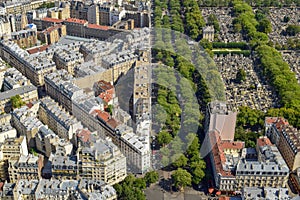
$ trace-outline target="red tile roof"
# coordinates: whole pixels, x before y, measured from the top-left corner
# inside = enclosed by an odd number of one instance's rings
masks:
[[[99,118],[106,122],[111,118],[110,114],[107,112],[99,110],[95,110],[91,113],[94,114]]]
[[[94,24],[88,24],[88,28],[97,29],[103,30],[107,30],[111,27],[108,26],[105,26]]]
[[[101,89],[105,91],[111,89],[115,88],[114,87],[113,85],[106,81],[102,80],[101,80],[97,82],[97,86]]]
[[[230,171],[225,171],[223,168],[224,163],[225,165],[226,159],[224,149],[239,149],[241,150],[244,146],[244,142],[236,142],[222,141],[220,135],[217,131],[215,131],[210,133],[210,142],[212,146],[213,163],[215,166],[217,173],[219,173],[223,176],[234,176],[234,174]]]
[[[2,182],[0,182],[0,191],[4,191],[3,190],[4,183]]]
[[[268,145],[268,146],[272,145],[271,140],[270,142],[269,138],[265,137],[262,137],[257,139],[257,144],[259,147]]]
[[[112,92],[103,92],[101,93],[100,93],[99,97],[104,101],[107,103],[111,101],[113,97],[113,96]]]
[[[88,21],[84,20],[73,18],[69,18],[64,21],[67,22],[82,24],[86,24],[87,22]]]
[[[81,141],[86,142],[90,141],[91,132],[90,131],[86,129],[81,129],[83,130],[80,130],[78,134],[77,135],[77,136]]]
[[[35,48],[29,49],[26,51],[30,54],[32,54],[44,51],[51,45],[43,45],[45,46],[40,46]]]
[[[265,119],[265,123],[269,125],[271,124],[278,123],[287,125],[289,124],[287,120],[282,117],[266,117]]]
[[[62,24],[58,24],[53,26],[52,26],[42,31],[44,33],[48,33],[52,32],[52,31],[62,27]]]
[[[52,18],[51,18],[46,17],[41,20],[44,21],[56,23],[61,23],[64,21],[60,19]]]
[[[227,142],[225,141],[220,143],[222,149],[242,149],[244,146],[244,142],[238,142],[240,141],[234,142]]]
[[[107,123],[111,128],[115,129],[117,127],[118,123],[115,119],[112,118],[108,120]]]

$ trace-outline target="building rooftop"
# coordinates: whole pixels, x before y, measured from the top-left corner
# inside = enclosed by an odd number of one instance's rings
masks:
[[[53,18],[46,17],[41,19],[43,21],[45,21],[55,23],[62,23],[64,20]]]
[[[35,194],[36,199],[52,198],[56,198],[59,196],[61,196],[61,198],[68,198],[70,194],[71,193],[75,193],[78,187],[78,181],[76,180],[54,180],[42,179],[40,180],[37,188]]]
[[[210,142],[212,146],[212,151],[211,151],[214,163],[217,173],[219,173],[223,176],[229,176],[233,177],[235,168],[240,158],[240,155],[230,154],[226,154],[224,150],[229,149],[234,149],[241,152],[244,146],[244,142],[236,142],[222,141],[220,135],[216,132],[212,132],[210,135]]]
[[[31,130],[36,128],[37,129],[44,125],[43,124],[37,117],[37,113],[36,113],[31,110],[26,106],[24,106],[22,107],[13,111],[13,115],[20,121],[22,125],[26,127],[27,130]]]
[[[146,154],[148,153],[150,149],[147,137],[139,136],[134,133],[132,128],[124,124],[122,124],[116,127],[117,131],[121,136],[122,139],[129,145],[137,151],[141,153],[142,154]]]
[[[88,28],[96,29],[103,30],[108,30],[111,28],[109,26],[105,26],[94,24],[88,24]]]
[[[0,93],[0,101],[7,99],[9,99],[14,96],[19,95],[20,95],[31,92],[37,90],[37,88],[35,86],[31,85],[26,85],[26,86],[13,89],[3,92]]]
[[[16,186],[16,191],[19,195],[23,194],[21,195],[34,195],[35,192],[37,188],[39,181],[37,180],[27,180],[21,179],[17,181]]]
[[[49,114],[60,124],[64,127],[64,128],[69,129],[74,125],[80,124],[80,123],[75,117],[71,115],[67,112],[52,99],[50,97],[46,97],[42,99],[40,99],[40,106],[42,106],[47,112]]]
[[[91,145],[84,147],[83,146],[82,153],[91,155],[99,162],[108,162],[109,159],[113,159],[117,157],[118,160],[120,155],[123,157],[124,157],[120,152],[118,147],[109,140],[103,141],[105,140],[99,139],[97,139],[97,140],[89,144]]]
[[[209,128],[209,132],[213,131],[217,131],[220,135],[221,136],[221,140],[226,140],[233,141],[234,139],[235,128],[237,112],[233,111],[230,105],[224,102],[215,101],[210,103],[209,104],[208,108],[210,117]]]
[[[107,199],[111,198],[117,195],[115,190],[112,186],[108,185],[104,182],[99,180],[95,180],[81,179],[78,186],[79,190],[87,195],[88,199],[92,200]]]
[[[287,175],[289,171],[289,169],[276,146],[272,144],[268,138],[264,137],[260,137],[257,141],[258,153],[258,160],[247,160],[243,157],[239,162],[237,166],[237,173],[241,174],[248,173],[252,174],[251,173],[259,175],[272,175],[273,173],[276,175]],[[243,155],[246,156],[248,155]]]
[[[6,87],[10,90],[11,89],[28,85],[31,85],[30,81],[17,70],[14,68],[8,68],[5,73],[4,76],[4,83]]]
[[[286,188],[275,188],[267,187],[263,188],[253,187],[246,187],[243,189],[243,193],[242,196],[246,199],[256,199],[275,200],[287,200],[291,199],[289,195],[288,194],[288,189]]]
[[[66,21],[64,22],[76,23],[84,25],[88,23],[86,20],[84,20],[73,18],[69,18],[63,21]]]
[[[98,65],[96,65],[94,61],[88,61],[76,66],[74,70],[75,72],[75,76],[78,77],[84,77],[88,75],[96,74],[97,73],[104,72],[106,69]]]

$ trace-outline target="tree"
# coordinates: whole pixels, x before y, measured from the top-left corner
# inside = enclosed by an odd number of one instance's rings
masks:
[[[272,26],[270,21],[268,20],[270,19],[265,18],[261,20],[260,19],[258,26],[257,25],[257,30],[261,32],[265,33],[269,34],[268,33],[272,32]]]
[[[128,175],[123,181],[113,186],[115,189],[117,193],[118,199],[123,200],[146,200],[145,196],[142,190],[143,189],[147,186],[146,185],[145,181],[141,178],[136,178],[132,175]]]
[[[192,142],[188,147],[187,150],[187,154],[189,158],[192,158],[194,156],[198,156],[199,154],[200,148],[199,141],[198,137],[195,137]]]
[[[189,186],[191,185],[192,181],[192,177],[190,173],[186,170],[179,168],[172,174],[172,179],[174,183],[175,187],[180,188],[178,189],[183,190],[184,187]]]
[[[210,49],[211,51],[212,47],[212,43],[208,41],[208,40],[203,38],[203,39],[200,40],[199,44],[205,49]]]
[[[173,167],[174,166],[177,168],[181,167],[185,167],[187,164],[188,160],[185,155],[181,154],[175,154],[173,160],[172,158],[173,163]]]
[[[136,178],[133,183],[133,187],[134,186],[140,189],[145,189],[146,187],[146,183],[145,179],[141,178]]]
[[[20,96],[21,95],[17,95],[15,96],[14,96],[10,98],[11,104],[13,108],[19,108],[24,105],[25,105],[25,103]]]
[[[182,149],[184,144],[179,136],[176,136],[171,142],[172,150],[173,150],[175,154],[182,153]]]
[[[290,36],[294,36],[298,34],[299,32],[300,34],[300,26],[298,25],[288,25],[288,27],[286,29],[286,34]]]
[[[219,32],[220,30],[220,28],[218,20],[215,14],[211,14],[209,15],[207,21],[208,19],[208,23],[206,24],[210,25],[213,25],[216,32]]]
[[[192,162],[190,166],[191,168],[192,178],[192,182],[195,184],[199,184],[204,177],[205,177],[205,172],[206,166],[205,162],[201,159],[201,160],[194,162]]]
[[[113,105],[108,105],[108,108],[107,106],[106,110],[110,115],[112,115],[113,109]]]
[[[156,183],[158,181],[159,177],[157,172],[155,171],[151,171],[146,173],[144,178],[148,186],[149,185],[153,183]]]
[[[163,146],[170,143],[172,139],[172,138],[171,134],[166,131],[162,131],[158,133],[157,140],[159,145],[163,145]]]
[[[241,82],[246,80],[246,71],[245,73],[244,69],[239,69],[236,75],[236,79],[235,79],[237,83],[241,83]]]
[[[284,16],[283,21],[284,22],[286,23],[290,21],[290,17],[288,16]]]

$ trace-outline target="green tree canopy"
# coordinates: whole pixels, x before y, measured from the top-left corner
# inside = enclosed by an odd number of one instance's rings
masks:
[[[25,103],[20,96],[21,95],[17,95],[15,96],[14,96],[10,98],[11,104],[13,108],[19,108],[24,105],[25,105]]]
[[[170,143],[172,140],[172,135],[166,131],[161,131],[160,133],[159,131],[157,138],[158,144],[163,146]]]
[[[246,71],[245,73],[244,69],[239,69],[236,75],[236,77],[235,81],[238,83],[240,83],[246,80]]]
[[[174,154],[172,158],[173,166],[175,166],[177,168],[181,167],[185,167],[187,164],[188,160],[184,154],[175,154],[175,156]]]
[[[179,168],[172,174],[172,179],[174,183],[175,187],[179,188],[181,191],[184,187],[189,186],[190,186],[192,182],[192,177],[190,173],[186,170]]]
[[[147,184],[149,185],[153,183],[156,183],[158,181],[159,177],[158,173],[155,171],[151,171],[146,173],[144,178]]]

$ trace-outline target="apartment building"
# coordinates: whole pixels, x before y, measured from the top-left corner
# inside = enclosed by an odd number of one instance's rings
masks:
[[[77,155],[79,162],[79,176],[86,179],[91,180],[100,180],[105,182],[110,185],[113,185],[125,179],[127,174],[126,167],[126,158],[121,152],[118,147],[109,140],[104,141],[103,139],[89,138],[91,142],[87,146],[87,142],[83,142],[82,141],[83,145],[78,145],[79,147],[77,151]],[[85,137],[94,137],[93,135],[89,134],[90,135]],[[82,137],[83,135],[81,132],[80,136]]]
[[[137,28],[150,27],[150,16],[148,11],[126,11],[125,14],[124,19],[127,20],[131,19],[134,20],[134,28]]]
[[[97,131],[98,135],[103,139],[107,137],[105,136],[110,136],[114,143],[116,138],[114,134],[114,130],[117,122],[107,113],[102,110],[104,110],[104,106],[103,101],[99,98],[89,96],[85,94],[73,100],[73,108],[72,112],[76,117],[79,121],[81,121],[83,125],[92,131]],[[108,125],[105,124],[107,123]]]
[[[76,1],[72,1],[70,5],[70,17],[73,18],[81,19],[86,20],[88,19],[88,9],[90,5],[93,5],[89,2],[84,2]]]
[[[300,167],[300,131],[290,125],[289,125],[288,121],[283,118],[272,117],[268,117],[265,121],[266,127],[266,136],[268,136],[272,142],[272,143],[277,144],[276,145],[285,161],[291,171],[293,171]]]
[[[267,137],[260,137],[257,141],[257,145],[256,150],[257,148],[258,159],[256,160],[242,158],[239,162],[236,169],[236,177],[238,190],[242,190],[243,187],[262,187],[285,188],[287,184],[289,173],[289,169],[276,146],[271,143]]]
[[[36,156],[32,154],[28,154],[27,156],[23,155],[17,157],[13,157],[8,160],[8,168],[9,178],[10,182],[15,183],[20,179],[31,180],[36,179],[40,179],[41,177],[41,170],[43,166],[43,157],[42,155]]]
[[[8,68],[5,72],[4,74],[3,89],[5,91],[17,88],[24,86],[32,85],[31,84],[31,82],[17,70],[14,68]]]
[[[38,31],[42,31],[49,28],[54,26],[63,24],[64,20],[60,19],[51,18],[47,17],[43,17],[39,18],[33,19],[33,23],[36,24],[37,28]]]
[[[107,26],[111,25],[110,24],[110,11],[112,7],[110,6],[112,5],[102,4],[100,5],[99,6],[99,24]]]
[[[11,158],[18,157],[21,155],[28,155],[28,150],[26,142],[26,138],[23,136],[22,136],[18,138],[6,138],[4,142],[0,144],[0,179],[3,180],[7,180],[9,179],[8,166],[8,162]]]
[[[117,195],[115,189],[111,186],[102,181],[82,179],[78,181],[76,180],[50,180],[46,179],[34,180],[29,180],[21,179],[16,183],[9,183],[5,182],[3,186],[3,191],[0,192],[0,199],[28,199],[32,200],[49,199],[57,200],[66,199],[94,199],[117,200]]]
[[[12,32],[11,37],[12,41],[13,41],[18,44],[21,48],[28,48],[36,45],[37,43],[37,30],[36,25],[32,24],[28,24],[26,27],[26,29],[15,32]]]
[[[18,138],[7,138],[1,146],[1,151],[0,155],[2,160],[7,160],[11,158],[12,157],[17,157],[21,155],[28,155],[28,150],[26,142],[26,138],[25,136],[21,136]]]
[[[57,24],[57,25],[52,26],[40,32],[38,32],[38,38],[42,43],[51,44],[58,42],[60,38],[66,35],[66,26],[61,24]]]
[[[97,65],[97,66],[102,64],[102,58],[108,55],[112,52],[117,48],[118,44],[114,43],[107,42],[101,41],[94,39],[90,39],[89,41],[82,44],[79,51],[83,54],[85,61],[94,61],[94,64]]]
[[[121,51],[123,52],[115,53],[105,56],[102,60],[102,66],[107,69],[108,69],[112,68],[113,82],[114,82],[121,76],[119,75],[125,74],[129,71],[128,70],[135,66],[135,64],[138,59],[138,55],[135,54],[130,51]]]
[[[96,99],[98,98],[86,96],[82,96],[74,100],[73,107],[73,113],[90,131],[97,131],[98,136],[105,140],[106,136],[111,138],[113,143],[119,147],[122,153],[126,156],[128,165],[133,170],[138,173],[144,173],[150,169],[150,156],[151,154],[149,140],[149,135],[146,135],[144,132],[150,133],[150,122],[146,120],[140,123],[139,129],[145,131],[142,133],[134,134],[133,129],[125,125],[123,126],[113,118],[107,113],[103,112],[103,108]]]
[[[100,20],[99,15],[99,6],[97,4],[93,4],[88,7],[87,16],[87,20],[90,24],[94,24],[98,25],[100,24],[99,21]]]
[[[96,64],[92,61],[87,61],[89,62],[84,62],[84,63],[75,67],[75,75],[76,79],[74,82],[78,87],[83,88],[92,88],[95,82],[99,81],[99,77],[101,77],[101,79],[105,81],[110,82],[112,81],[112,69],[105,69],[99,65],[94,65]]]
[[[151,113],[151,83],[150,83],[152,75],[151,72],[151,68],[148,64],[150,58],[145,58],[141,63],[137,64],[134,68],[134,85],[133,98],[133,112],[132,110],[134,120],[138,120],[140,118],[146,113]],[[146,57],[148,56],[144,56],[142,57]]]
[[[210,146],[211,150],[210,157],[212,165],[212,169],[215,183],[216,187],[220,189],[220,191],[232,192],[237,190],[237,184],[235,174],[235,169],[241,156],[242,150],[244,146],[244,142],[239,142],[227,141],[221,140],[221,137],[217,131],[211,132],[210,137]]]
[[[34,193],[35,193],[35,199],[51,199],[55,200],[64,199],[80,199],[75,197],[81,197],[77,189],[78,185],[78,181],[76,180],[56,180],[40,179],[38,185]]]
[[[55,72],[45,76],[45,88],[48,95],[57,102],[65,108],[68,112],[72,113],[72,99],[83,95],[83,90],[71,83],[73,79],[73,77],[65,70],[59,70]]]
[[[17,133],[16,129],[12,127],[10,123],[11,117],[11,115],[9,114],[2,114],[4,115],[0,115],[0,143],[2,143],[4,142],[6,138],[16,138],[17,134]]]
[[[69,156],[65,153],[64,149],[58,148],[55,153],[50,156],[49,160],[51,163],[51,168],[52,178],[60,180],[78,180],[78,161],[77,156]]]
[[[281,199],[290,200],[291,198],[288,194],[288,189],[286,188],[279,188],[265,187],[261,188],[255,187],[245,187],[242,192],[241,199],[244,200],[263,199]]]
[[[0,93],[0,112],[9,112],[13,109],[12,108],[11,98],[19,95],[23,102],[27,103],[37,100],[38,98],[37,88],[35,86],[31,85],[26,85],[28,86],[25,86],[13,89],[3,92]]]
[[[72,139],[77,129],[79,129],[83,128],[81,124],[75,117],[71,115],[67,112],[52,99],[49,97],[47,97],[40,100],[40,105],[38,114],[40,119],[43,123],[48,125],[50,129],[52,129],[60,138],[64,138],[70,140]]]
[[[233,141],[234,139],[235,128],[237,112],[233,109],[231,105],[226,103],[226,102],[215,101],[209,103],[207,108],[207,112],[205,122],[205,133],[208,134],[211,132],[217,131],[219,134],[221,138],[221,140]]]
[[[20,136],[21,135],[26,136],[27,141],[27,145],[30,147],[35,147],[35,137],[39,129],[43,124],[37,117],[37,113],[32,109],[28,108],[27,106],[23,106],[23,107],[14,110],[12,114],[12,124],[16,129]]]
[[[102,181],[98,180],[81,179],[78,187],[80,191],[84,198],[106,199],[109,200],[116,200],[117,198],[117,194],[114,188],[111,186]]]
[[[26,15],[25,14],[20,12],[21,13],[19,13],[15,15],[14,16],[14,21],[15,29],[14,33],[16,31],[20,31],[24,29],[25,29],[26,25],[28,24],[28,20]]]
[[[130,172],[131,171],[135,173],[145,173],[150,170],[151,166],[151,154],[149,140],[150,135],[135,134],[132,128],[122,124],[123,125],[119,125],[116,129],[116,133],[119,137],[119,147],[122,153],[126,156],[128,164],[128,168],[130,168]],[[151,132],[148,132],[150,127],[148,127],[150,123],[143,125],[144,131],[145,129],[146,134],[149,134]]]
[[[47,74],[52,72],[56,70],[55,63],[50,59],[51,55],[50,57],[51,52],[43,52],[39,54],[32,54],[30,55],[24,50],[14,43],[10,41],[2,41],[0,45],[1,52],[1,57],[7,62],[18,70],[32,82],[35,86],[39,87],[44,85],[44,76]]]
[[[64,20],[65,19],[70,18],[70,10],[69,5],[68,3],[64,3],[65,7],[53,7],[48,9],[47,12],[47,17],[50,18],[60,19]]]
[[[16,199],[26,199],[35,200],[35,192],[39,183],[40,182],[36,179],[37,180],[31,180],[21,179],[17,181],[13,190],[13,198]]]
[[[101,98],[107,106],[108,105],[115,105],[113,104],[117,103],[117,98],[115,94],[115,89],[113,85],[108,82],[104,81],[105,80],[101,80],[97,82],[94,85],[93,89],[95,93],[95,96],[97,96]]]
[[[36,149],[48,158],[49,158],[51,154],[54,150],[52,144],[54,144],[59,138],[52,130],[45,126],[41,126],[35,137],[35,145]]]
[[[1,26],[0,33],[0,38],[2,39],[6,39],[10,38],[11,32],[11,24],[8,17],[4,17],[4,16],[0,18],[0,28]]]
[[[14,2],[16,1],[8,2],[7,3],[5,6],[7,14],[13,14],[25,12],[36,9],[40,6],[45,2],[44,0],[40,0],[32,1],[20,0],[22,1]]]
[[[61,48],[57,48],[54,54],[53,59],[56,65],[57,69],[64,69],[68,71],[71,75],[74,75],[74,67],[77,65],[79,65],[84,62],[84,59],[82,54],[78,51],[74,51],[67,49]]]

